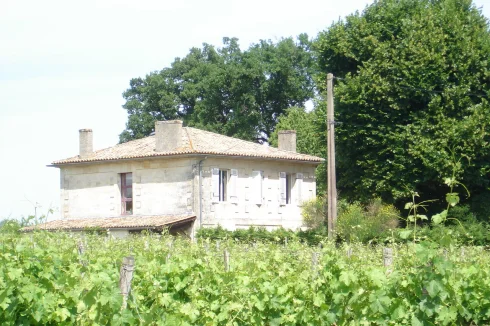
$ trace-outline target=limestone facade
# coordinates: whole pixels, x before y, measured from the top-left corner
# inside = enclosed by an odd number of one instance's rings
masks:
[[[303,225],[300,210],[301,203],[316,196],[315,169],[317,165],[313,163],[257,158],[196,155],[179,156],[86,163],[60,166],[61,176],[61,213],[64,218],[108,217],[121,215],[121,173],[132,173],[132,216],[157,215],[176,215],[193,214],[197,217],[195,227],[213,227],[218,225],[231,230],[253,226],[259,226],[271,229],[282,227],[290,229],[297,229]]]

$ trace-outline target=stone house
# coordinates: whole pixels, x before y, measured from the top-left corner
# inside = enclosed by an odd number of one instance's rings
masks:
[[[302,226],[300,207],[302,202],[316,196],[315,168],[324,160],[318,157],[296,153],[296,131],[279,131],[279,148],[274,148],[189,127],[182,127],[182,121],[157,121],[154,135],[96,151],[93,150],[93,132],[89,129],[80,130],[80,152],[77,156],[53,162],[51,166],[60,168],[61,190],[61,220],[49,222],[37,227],[48,229],[81,230],[88,227],[99,227],[116,231],[122,235],[144,229],[160,229],[167,226],[173,229],[186,229],[191,232],[200,227],[214,227],[219,225],[230,230],[257,226],[273,229],[280,227],[296,230]]]

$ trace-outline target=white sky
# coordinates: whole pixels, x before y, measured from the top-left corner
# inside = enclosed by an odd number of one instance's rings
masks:
[[[357,10],[362,10],[372,0],[351,0],[343,1],[321,0],[284,1],[268,0],[183,0],[179,1],[135,0],[91,0],[79,1],[57,0],[0,0],[0,218],[17,218],[34,213],[34,206],[39,205],[38,213],[46,213],[49,207],[59,208],[59,169],[45,167],[52,161],[78,154],[78,129],[91,127],[94,131],[94,147],[98,150],[118,143],[118,135],[124,129],[127,116],[121,106],[124,102],[121,93],[129,87],[129,80],[170,65],[174,58],[185,56],[191,47],[200,46],[204,42],[220,46],[223,36],[239,37],[242,50],[260,39],[276,40],[282,37],[295,36],[304,32],[314,36],[333,22]],[[490,0],[475,0],[476,5],[482,7],[484,15],[490,18]]]

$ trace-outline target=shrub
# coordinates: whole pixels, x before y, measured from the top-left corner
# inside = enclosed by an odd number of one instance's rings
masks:
[[[456,222],[454,224],[444,225],[442,224],[429,226],[429,225],[419,228],[417,231],[416,241],[424,241],[428,240],[444,246],[454,245],[473,246],[486,246],[490,245],[490,225],[483,222],[479,222],[475,219],[466,221]],[[394,240],[398,242],[411,242],[414,238],[403,239],[396,233],[397,237]]]
[[[398,226],[399,213],[394,206],[385,204],[379,199],[375,199],[364,207],[359,203],[341,204],[336,228],[337,234],[341,239],[350,242],[369,242],[378,239],[387,237],[389,232]]]
[[[12,219],[7,219],[0,221],[0,233],[15,233],[19,231],[22,226],[21,225],[19,222],[19,221]]]
[[[325,197],[317,197],[304,202],[303,202],[301,206],[301,214],[303,218],[304,225],[311,229],[315,229],[320,228],[325,226],[325,222],[327,213],[327,201]]]
[[[456,219],[461,222],[465,221],[472,222],[476,222],[477,220],[476,216],[474,215],[469,206],[470,205],[457,205],[453,207],[451,207],[448,211],[448,218],[452,218]],[[457,223],[455,220],[452,224]],[[451,221],[453,220],[448,220]]]
[[[286,238],[289,240],[297,240],[312,245],[316,245],[327,238],[325,228],[313,229],[302,231],[294,231],[281,228],[272,231],[268,231],[264,228],[256,227],[251,227],[247,229],[243,229],[232,231],[226,230],[219,226],[215,228],[202,228],[197,231],[196,236],[197,238],[214,240],[234,239],[235,241],[247,243],[258,241],[263,242],[274,242],[285,243]]]
[[[390,230],[395,229],[398,225],[400,214],[398,210],[392,205],[384,204],[382,203],[381,199],[374,199],[366,208],[366,214],[369,221],[371,227],[373,231],[381,233]]]
[[[487,191],[470,198],[471,204],[471,211],[475,214],[479,221],[490,222],[490,192],[488,191]]]

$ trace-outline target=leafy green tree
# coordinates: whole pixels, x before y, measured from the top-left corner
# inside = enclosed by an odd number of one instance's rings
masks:
[[[129,113],[126,129],[120,135],[121,142],[148,136],[153,130],[155,120],[182,119],[187,126],[193,126],[227,135],[260,142],[267,141],[274,129],[278,119],[289,106],[303,106],[306,101],[312,98],[314,85],[311,77],[314,60],[310,47],[311,43],[306,34],[302,34],[295,40],[288,38],[282,39],[276,43],[262,40],[258,43],[252,45],[245,51],[240,50],[237,38],[223,38],[223,47],[219,48],[204,43],[202,48],[192,48],[184,58],[176,58],[170,67],[149,74],[144,78],[135,78],[130,81],[130,88],[123,93],[126,102],[123,106]]]
[[[319,107],[323,107],[324,103],[318,102],[313,110],[308,112],[305,108],[299,107],[293,107],[286,110],[284,114],[280,117],[275,130],[271,135],[270,140],[270,144],[276,148],[278,144],[278,131],[283,130],[296,130],[297,136],[297,151],[301,153],[313,155],[321,157],[326,157],[326,144],[325,119],[324,110],[318,109]],[[323,163],[317,167],[316,173],[317,193],[321,195],[326,191],[326,165]]]
[[[377,196],[389,201],[395,201],[406,196],[408,190],[417,190],[424,199],[441,198],[448,191],[442,180],[456,172],[455,177],[467,186],[472,194],[485,193],[489,185],[490,153],[490,107],[488,101],[490,93],[490,37],[488,21],[470,0],[377,0],[362,12],[350,15],[320,34],[315,44],[322,73],[317,77],[323,81],[326,73],[331,72],[336,76],[335,85],[336,120],[342,123],[336,127],[337,139],[339,186],[343,195],[351,198],[364,200]]]

